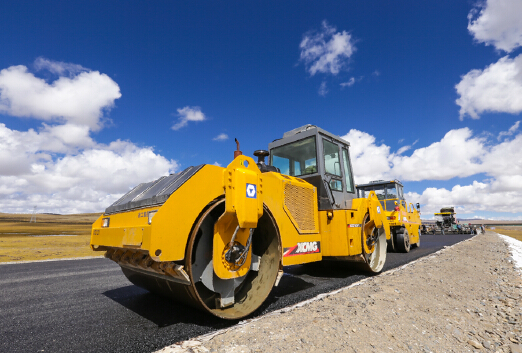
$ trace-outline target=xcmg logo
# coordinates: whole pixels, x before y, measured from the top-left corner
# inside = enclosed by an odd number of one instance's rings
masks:
[[[303,242],[297,243],[294,247],[286,248],[285,247],[284,252],[283,257],[301,255],[316,253],[320,253],[320,242],[318,241],[314,241],[312,242]]]

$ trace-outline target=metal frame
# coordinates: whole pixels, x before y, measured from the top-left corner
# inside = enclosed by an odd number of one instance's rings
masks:
[[[286,132],[281,139],[276,140],[269,144],[268,148],[270,152],[274,149],[310,137],[315,136],[316,144],[316,153],[317,171],[316,173],[299,176],[298,178],[305,180],[316,187],[318,192],[318,210],[349,209],[352,205],[352,199],[356,198],[356,187],[353,181],[353,172],[349,149],[350,143],[338,136],[330,133],[314,125],[305,125],[305,126]],[[337,145],[339,150],[339,159],[341,171],[341,179],[343,190],[341,191],[330,190],[327,183],[331,180],[332,175],[326,173],[325,168],[323,138]],[[344,162],[342,152],[343,146],[348,151],[348,167],[351,172],[350,178],[353,186],[353,192],[348,192],[347,189]],[[272,153],[268,162],[272,165]],[[337,179],[338,175],[333,177]]]

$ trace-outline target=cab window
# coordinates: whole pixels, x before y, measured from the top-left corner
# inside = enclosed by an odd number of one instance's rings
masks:
[[[342,176],[341,171],[340,161],[339,154],[339,149],[338,145],[331,142],[327,140],[323,139],[324,158],[325,166],[325,171],[326,173],[338,176]]]
[[[399,185],[397,185],[398,197],[400,199],[404,199],[403,191],[403,187]]]
[[[271,159],[271,165],[279,168],[282,174],[293,176],[300,176],[317,173],[316,148],[316,143],[315,136],[313,136],[308,138],[275,148],[270,151]]]
[[[396,187],[392,184],[393,185],[389,185],[386,187],[387,195],[386,199],[396,199],[398,198],[397,193]]]
[[[354,192],[354,190],[352,178],[351,168],[350,168],[348,151],[344,148],[342,148],[343,156],[343,161],[345,176],[346,191],[352,193]]]

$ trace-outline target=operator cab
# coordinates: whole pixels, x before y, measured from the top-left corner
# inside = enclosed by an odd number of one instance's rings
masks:
[[[352,207],[352,200],[355,196],[355,190],[353,180],[352,169],[349,154],[349,143],[341,138],[313,125],[305,125],[305,126],[286,132],[283,137],[269,144],[270,166],[278,168],[282,174],[300,178],[315,186],[317,190],[318,210],[347,209]]]
[[[406,210],[406,202],[403,193],[403,186],[401,182],[397,180],[390,181],[378,180],[376,181],[371,181],[370,183],[366,184],[357,185],[357,193],[359,198],[365,198],[369,196],[370,191],[375,191],[377,197],[380,201],[383,207],[387,211],[392,211],[396,208],[395,202],[397,202],[397,205],[402,204]]]

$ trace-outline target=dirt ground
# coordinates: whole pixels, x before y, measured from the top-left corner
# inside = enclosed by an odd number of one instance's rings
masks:
[[[299,307],[293,307],[242,323],[232,328],[163,349],[161,353],[190,352],[335,352],[505,352],[522,353],[522,278],[520,270],[516,268],[508,246],[496,233],[488,232],[424,258],[404,267],[364,280],[364,285],[355,285]]]
[[[100,216],[98,214],[55,215],[36,214],[36,222],[30,222],[31,214],[0,214],[0,263],[6,262],[40,260],[95,256],[102,254],[93,252],[89,246],[92,223]]]

